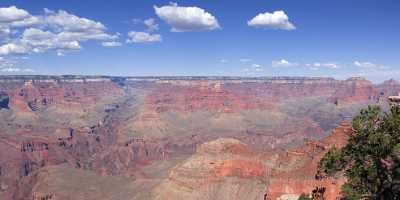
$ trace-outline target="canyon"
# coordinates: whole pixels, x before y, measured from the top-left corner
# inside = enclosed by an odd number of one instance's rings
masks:
[[[303,193],[308,193],[317,188],[324,188],[326,199],[335,199],[340,196],[340,187],[344,180],[342,176],[320,179],[316,178],[318,161],[330,147],[342,147],[352,133],[351,119],[360,109],[372,104],[388,108],[387,97],[400,93],[400,85],[397,81],[389,80],[379,84],[357,77],[344,80],[314,77],[146,77],[67,76],[0,76],[0,199],[34,200],[95,199],[152,199],[156,200],[175,199],[296,199]]]

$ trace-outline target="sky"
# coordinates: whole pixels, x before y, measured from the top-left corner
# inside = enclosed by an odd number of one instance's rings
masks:
[[[0,74],[46,74],[55,75],[68,74],[134,76],[289,76],[320,76],[344,79],[354,76],[362,76],[376,82],[400,77],[400,0],[336,0],[332,1],[310,0],[297,1],[289,0],[249,0],[243,1],[221,0],[187,0],[183,1],[121,0],[106,1],[94,0],[0,0]]]

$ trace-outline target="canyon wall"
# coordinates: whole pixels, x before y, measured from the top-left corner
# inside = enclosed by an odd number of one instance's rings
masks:
[[[184,195],[188,187],[193,189],[202,188],[194,199],[206,194],[212,199],[224,199],[223,195],[240,196],[239,191],[249,191],[251,185],[259,189],[251,191],[252,197],[257,198],[267,193],[275,199],[283,195],[297,195],[315,186],[314,173],[317,159],[330,144],[323,142],[333,136],[329,134],[344,121],[349,122],[359,109],[371,104],[386,106],[386,97],[400,92],[400,85],[392,80],[379,84],[374,84],[364,79],[358,78],[339,80],[328,78],[273,77],[269,78],[211,77],[122,77],[92,76],[2,76],[0,82],[0,199],[68,199],[66,184],[73,185],[77,181],[76,174],[87,173],[92,178],[99,176],[99,181],[106,181],[109,176],[121,177],[113,180],[117,184],[129,182],[129,190],[125,187],[120,188],[129,195],[112,199],[147,199],[152,198],[164,199],[168,196]],[[57,182],[57,187],[47,189],[41,186],[62,176],[63,171],[68,171],[66,182]],[[90,187],[82,185],[83,199],[99,199],[98,191],[91,196]],[[106,196],[122,193],[117,187],[109,190]],[[169,191],[162,187],[173,184],[177,191]],[[95,192],[104,186],[100,183],[93,185]],[[215,187],[227,192],[217,194]],[[231,149],[219,149],[227,143]],[[301,164],[307,162],[314,163],[306,167]],[[127,191],[143,191],[134,195]],[[239,188],[230,187],[234,182]],[[227,142],[219,138],[230,138]],[[331,194],[338,192],[335,188]]]

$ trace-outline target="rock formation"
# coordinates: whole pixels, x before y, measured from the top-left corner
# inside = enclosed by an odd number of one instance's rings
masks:
[[[400,91],[400,85],[394,80],[375,85],[365,79],[355,78],[341,81],[329,78],[307,78],[285,77],[263,78],[215,77],[118,77],[96,76],[0,76],[0,199],[68,199],[69,187],[79,182],[78,175],[89,173],[91,178],[99,182],[91,197],[90,186],[83,187],[80,194],[89,199],[100,196],[98,191],[103,190],[102,181],[108,182],[106,177],[117,177],[114,183],[125,187],[107,190],[105,197],[117,199],[152,199],[161,199],[184,196],[190,199],[198,199],[206,195],[208,199],[257,199],[262,198],[266,193],[272,198],[297,195],[320,186],[326,187],[326,195],[337,195],[337,190],[329,184],[335,181],[339,186],[341,179],[316,182],[313,177],[317,160],[330,145],[339,141],[345,143],[336,136],[325,137],[343,121],[349,121],[359,109],[369,104],[386,105],[385,98]],[[47,191],[43,185],[57,183],[55,188]],[[54,182],[61,177],[67,177],[64,182]],[[138,195],[128,191],[141,191]],[[119,193],[123,196],[112,196]],[[341,126],[343,130],[349,127]]]
[[[321,141],[310,141],[304,146],[284,151],[280,151],[265,153],[252,151],[247,145],[235,139],[221,138],[201,145],[193,156],[181,164],[173,168],[169,173],[169,177],[153,190],[153,195],[154,199],[203,199],[211,200],[222,199],[263,199],[264,195],[270,199],[286,199],[288,196],[297,198],[303,193],[308,193],[316,188],[323,188],[325,198],[329,200],[333,200],[339,197],[340,187],[344,181],[342,177],[319,180],[315,178],[317,171],[317,165],[320,158],[326,153],[328,149],[334,146],[339,147],[343,146],[352,132],[350,124],[343,124],[334,130],[330,136]]]

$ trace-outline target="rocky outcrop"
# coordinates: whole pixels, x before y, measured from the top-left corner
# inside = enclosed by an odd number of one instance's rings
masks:
[[[169,152],[164,148],[164,145],[156,142],[141,140],[143,139],[133,139],[124,145],[120,146],[115,145],[110,149],[104,149],[100,150],[101,155],[97,155],[92,157],[92,161],[87,163],[87,168],[98,172],[104,175],[120,175],[128,177],[134,177],[137,170],[141,167],[149,164],[154,161],[162,160],[166,160],[169,156]]]
[[[320,158],[333,146],[341,147],[346,144],[347,139],[352,132],[350,124],[343,124],[333,131],[331,135],[321,141],[311,141],[305,146],[281,152],[273,152],[265,153],[252,151],[247,145],[235,139],[223,138],[212,141],[199,146],[195,154],[181,164],[175,167],[170,171],[169,176],[165,181],[153,190],[153,195],[154,199],[254,199],[263,199],[265,195],[269,199],[285,199],[290,196],[297,198],[303,193],[308,193],[317,188],[319,192],[323,191],[325,199],[333,200],[340,196],[340,187],[344,181],[342,177],[318,180],[315,177],[317,170],[317,165]]]
[[[265,182],[265,169],[261,160],[257,160],[257,154],[248,149],[245,144],[235,139],[222,138],[204,144],[199,147],[196,153],[187,160],[181,164],[172,169],[167,180],[166,180],[153,190],[153,199],[208,199],[262,199]]]
[[[43,194],[35,192],[32,196],[32,199],[35,200],[54,200],[56,199],[56,195],[52,194]]]
[[[318,182],[313,178],[317,160],[331,144],[345,143],[345,137],[328,137],[322,141],[310,140],[324,137],[343,120],[348,120],[363,106],[372,103],[384,105],[386,96],[396,94],[400,91],[400,85],[394,80],[376,85],[366,80],[355,78],[342,81],[329,78],[299,78],[293,77],[257,78],[223,77],[117,77],[95,76],[0,76],[0,199],[49,198],[63,199],[63,190],[35,190],[34,185],[41,183],[46,186],[48,178],[58,178],[64,169],[72,169],[71,174],[87,171],[101,177],[106,176],[127,177],[129,181],[140,182],[135,188],[146,187],[147,194],[154,194],[153,198],[182,197],[193,199],[212,199],[241,198],[260,199],[266,193],[273,197],[291,196],[310,191],[317,186],[326,187],[326,194],[338,192],[329,184],[334,182],[340,185],[340,180],[326,180]],[[53,176],[46,177],[46,169],[52,169]],[[70,186],[78,179],[70,179]],[[345,132],[339,128],[336,135]],[[57,170],[62,164],[63,170]]]
[[[0,77],[0,89],[1,89],[8,93],[10,106],[21,111],[33,111],[33,112],[49,108],[50,106],[65,107],[70,107],[70,109],[76,109],[76,106],[89,106],[93,103],[108,95],[120,95],[122,91],[119,87],[112,82],[99,80],[95,81],[92,81],[97,79],[61,79],[58,77],[53,77],[53,79],[43,79],[39,77],[34,77],[31,79],[15,77],[15,79],[10,79],[10,77]],[[2,85],[1,82],[5,82]]]
[[[304,146],[286,151],[287,152],[280,153],[274,164],[270,165],[269,172],[271,178],[269,179],[266,192],[269,198],[274,199],[278,198],[284,195],[295,195],[299,196],[303,193],[309,193],[316,188],[324,188],[324,197],[329,200],[333,200],[340,196],[340,186],[344,183],[344,179],[341,177],[320,179],[316,179],[318,162],[327,151],[334,146],[339,148],[345,145],[349,137],[353,132],[353,131],[349,123],[343,123],[337,128],[327,137],[320,141],[311,141]]]

